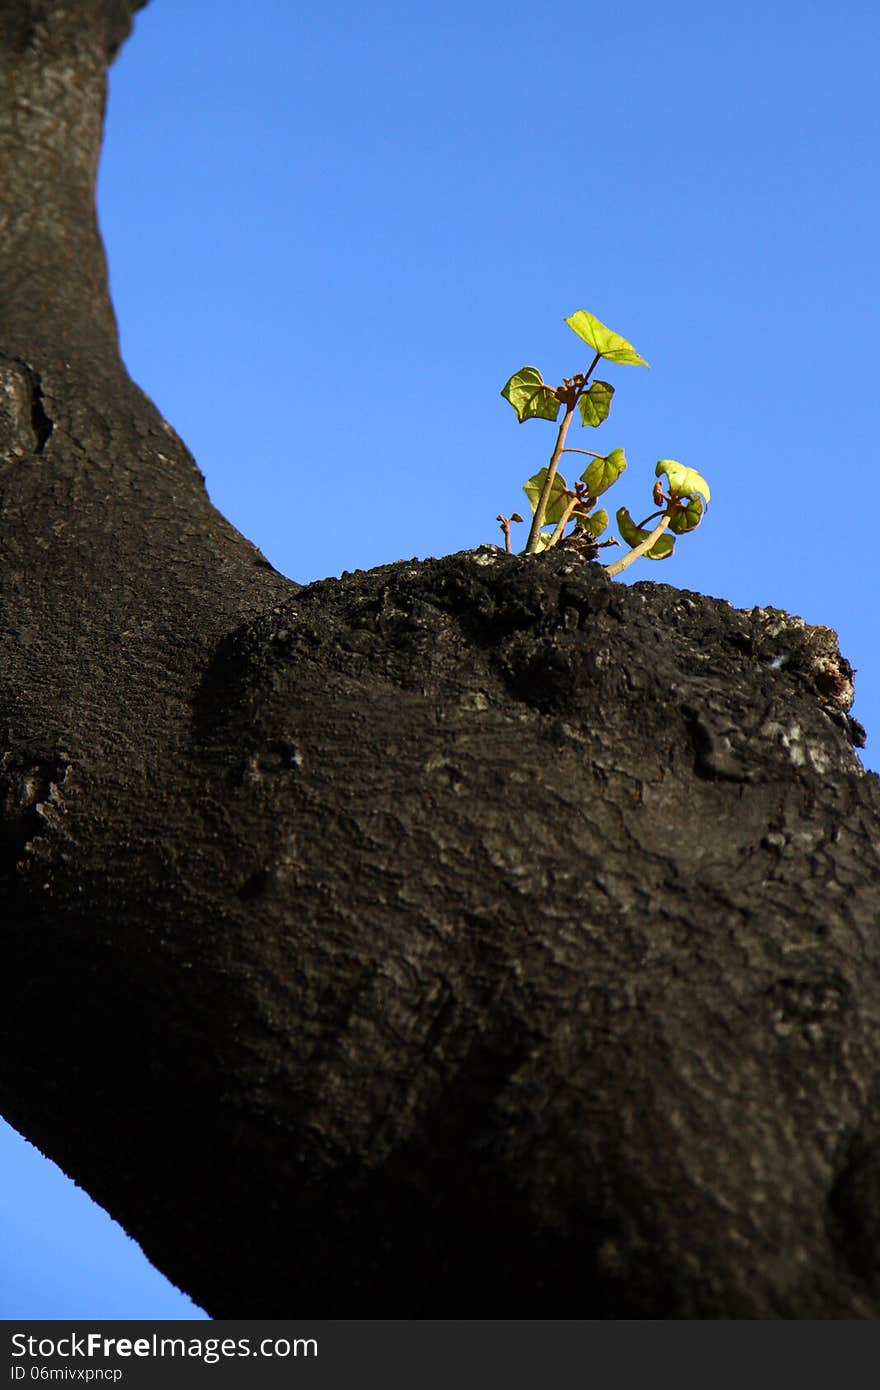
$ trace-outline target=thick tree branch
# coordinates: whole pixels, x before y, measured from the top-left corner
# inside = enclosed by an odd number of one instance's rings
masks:
[[[880,958],[877,941],[880,790],[852,753],[851,672],[830,632],[769,609],[747,612],[660,585],[619,586],[566,552],[511,557],[491,548],[297,588],[214,511],[187,451],[119,362],[92,201],[107,61],[123,38],[135,5],[3,1],[0,218],[0,733],[0,1108],[125,1224],[155,1262],[216,1316],[878,1317]]]

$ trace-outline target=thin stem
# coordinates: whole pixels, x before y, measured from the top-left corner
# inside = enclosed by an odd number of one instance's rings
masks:
[[[590,377],[601,359],[602,353],[597,351],[585,375],[584,381],[584,385],[588,382]]]
[[[590,377],[601,359],[601,352],[596,352],[581,385],[567,403],[565,413],[560,425],[554,450],[547,468],[547,474],[532,521],[524,553],[534,554],[538,548],[538,537],[545,521],[546,511],[550,496],[560,457],[565,450],[564,442],[578,399],[585,389]]]
[[[538,545],[538,537],[544,522],[553,482],[564,447],[565,437],[575,409],[575,404],[573,400],[567,404],[564,416],[560,425],[554,450],[548,465],[544,484],[533,516],[525,551],[529,554],[537,553]]]
[[[571,519],[573,512],[579,504],[581,500],[576,494],[570,498],[562,515],[557,523],[546,548],[550,548],[558,543],[564,533],[566,527]]]
[[[638,529],[643,529],[656,517],[664,515],[663,509],[659,509],[651,514],[642,521],[638,523]]]
[[[613,578],[620,574],[634,562],[652,548],[668,527],[671,519],[670,515],[664,515],[660,522],[647,537],[618,560],[605,567],[608,578]]]
[[[568,446],[561,451],[564,452],[573,452],[587,455],[595,459],[603,459],[607,456],[587,450]]]
[[[510,525],[511,527],[511,519],[499,514],[496,519],[499,521],[505,540],[505,549],[507,553],[512,553],[511,536]]]

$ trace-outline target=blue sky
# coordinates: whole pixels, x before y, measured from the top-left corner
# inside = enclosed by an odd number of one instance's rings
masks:
[[[714,496],[707,520],[664,564],[638,563],[630,573],[751,605],[773,605],[834,628],[858,673],[856,714],[868,727],[867,766],[880,769],[880,680],[875,543],[880,497],[876,455],[878,344],[878,7],[872,3],[632,1],[626,5],[529,6],[485,0],[302,6],[287,0],[151,0],[113,71],[99,203],[126,364],[196,454],[213,500],[281,571],[302,582],[405,557],[443,554],[498,539],[496,514],[523,508],[522,482],[547,461],[554,427],[538,420],[520,426],[498,392],[511,372],[533,363],[554,383],[587,363],[562,318],[583,307],[632,340],[652,367],[603,370],[618,390],[608,423],[571,441],[587,449],[625,446],[630,468],[608,500],[647,513],[655,460],[670,456],[706,474]],[[189,1311],[85,1196],[2,1134],[0,1217],[0,1316],[186,1317]],[[44,1239],[48,1173],[69,1195],[52,1206],[51,1240]]]

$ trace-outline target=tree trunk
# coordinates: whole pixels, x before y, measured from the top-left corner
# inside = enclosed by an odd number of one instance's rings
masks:
[[[625,588],[565,551],[514,557],[492,548],[299,586],[283,578],[211,507],[194,460],[121,366],[93,200],[107,64],[128,32],[134,0],[0,0],[0,508],[0,738],[0,1109],[126,1227],[156,1265],[216,1317],[880,1317],[880,913],[880,785],[852,753],[851,672],[830,630],[651,583]]]

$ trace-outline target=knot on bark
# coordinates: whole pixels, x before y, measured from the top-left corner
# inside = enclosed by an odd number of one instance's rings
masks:
[[[21,360],[0,356],[0,459],[10,461],[42,453],[53,431],[53,423],[46,412],[40,376]]]
[[[513,555],[490,546],[438,559],[405,561],[314,583],[230,636],[218,652],[201,694],[200,717],[244,732],[254,711],[285,703],[286,691],[316,682],[340,683],[365,709],[378,688],[420,696],[439,710],[488,709],[513,720],[528,712],[542,721],[564,720],[587,736],[620,738],[635,750],[651,748],[669,760],[684,747],[701,777],[742,782],[788,776],[793,765],[805,774],[858,771],[849,746],[863,742],[863,730],[845,714],[853,698],[852,667],[838,652],[836,634],[774,609],[735,610],[728,602],[646,581],[629,587],[611,582],[599,564],[583,564],[560,550],[537,556]]]

